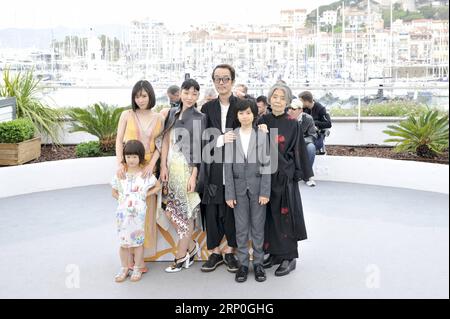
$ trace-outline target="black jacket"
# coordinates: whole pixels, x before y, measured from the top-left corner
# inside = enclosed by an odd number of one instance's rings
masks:
[[[332,127],[331,119],[329,114],[327,112],[325,107],[318,102],[314,101],[314,104],[312,109],[306,108],[304,108],[304,112],[312,116],[314,120],[315,126],[320,130],[330,128]]]
[[[182,151],[186,158],[186,160],[190,166],[196,166],[200,171],[201,159],[201,151],[204,144],[202,142],[201,135],[206,127],[206,116],[197,110],[195,105],[184,112],[182,120],[178,120],[182,109],[182,103],[177,107],[171,108],[165,122],[163,135],[167,133],[174,127],[177,144],[178,142]],[[189,132],[189,138],[183,134]]]
[[[203,194],[202,202],[205,204],[221,204],[225,202],[223,188],[223,173],[224,149],[218,149],[215,147],[212,148],[211,156],[213,156],[217,151],[222,152],[222,159],[221,163],[212,162],[211,164],[203,164],[200,171],[198,192]],[[221,107],[219,98],[206,102],[202,107],[201,112],[206,114],[207,122],[206,127],[207,129],[214,128],[219,130],[222,134],[227,133],[222,131],[221,112]],[[238,127],[236,105],[238,98],[232,95],[229,97],[230,106],[227,114],[226,123],[226,131],[233,130]],[[210,144],[217,136],[215,137],[209,137]]]

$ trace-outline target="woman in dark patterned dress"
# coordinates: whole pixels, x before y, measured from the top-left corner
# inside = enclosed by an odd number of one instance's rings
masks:
[[[269,268],[276,264],[281,264],[275,272],[275,276],[285,276],[295,269],[298,256],[298,242],[307,238],[302,205],[298,184],[301,179],[307,179],[313,175],[308,161],[305,143],[300,125],[296,120],[288,115],[286,111],[292,100],[292,94],[290,88],[283,83],[279,82],[270,89],[268,96],[272,109],[272,113],[262,116],[258,123],[261,129],[269,129],[272,155],[278,156],[274,163],[278,163],[277,170],[272,169],[271,184],[271,195],[267,210],[265,233],[265,252],[271,255],[264,261],[264,267]],[[272,166],[275,161],[271,160]]]

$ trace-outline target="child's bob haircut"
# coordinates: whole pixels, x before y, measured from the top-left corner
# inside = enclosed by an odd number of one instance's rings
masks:
[[[236,110],[236,119],[240,111],[244,111],[250,108],[254,116],[253,123],[254,126],[258,118],[258,108],[254,100],[252,99],[238,99],[235,110]],[[240,127],[240,122],[239,125]]]
[[[139,164],[143,165],[144,163],[145,165],[145,148],[143,144],[138,140],[129,140],[125,145],[123,151],[123,163],[127,164],[126,163],[125,155],[135,155],[139,156]]]

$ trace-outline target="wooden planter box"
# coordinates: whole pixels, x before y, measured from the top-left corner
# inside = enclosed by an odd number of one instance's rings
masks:
[[[41,153],[41,138],[40,137],[29,140],[16,144],[0,143],[0,165],[19,165],[30,161],[40,157]]]

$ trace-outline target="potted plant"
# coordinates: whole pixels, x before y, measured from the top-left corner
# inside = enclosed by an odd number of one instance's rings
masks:
[[[31,161],[41,156],[41,138],[35,136],[35,128],[32,122],[27,119],[18,119],[0,123],[0,165],[19,165]]]

